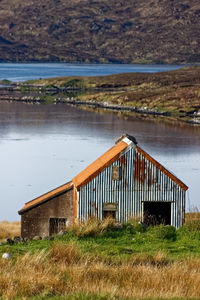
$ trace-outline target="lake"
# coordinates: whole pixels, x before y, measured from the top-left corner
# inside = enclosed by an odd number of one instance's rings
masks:
[[[1,192],[1,201],[0,220],[15,220],[19,219],[17,212],[26,202],[70,180],[79,172],[114,144],[114,140],[125,132],[135,136],[140,146],[176,175],[190,187],[187,196],[187,206],[199,206],[200,153],[200,128],[187,125],[173,125],[151,121],[145,121],[134,118],[130,121],[123,119],[112,113],[101,114],[87,111],[61,104],[57,105],[29,105],[21,103],[12,103],[0,102],[0,154],[1,176],[0,186]]]
[[[23,207],[24,203],[70,180],[79,172],[113,145],[116,138],[125,133],[135,136],[140,146],[190,187],[187,193],[187,210],[193,207],[200,207],[199,191],[200,173],[200,127],[177,123],[171,124],[163,122],[143,120],[134,117],[130,120],[126,120],[111,112],[101,113],[91,112],[62,104],[54,105],[34,105],[19,103],[0,102],[0,155],[1,177],[0,183],[1,201],[0,220],[8,220],[12,221],[20,219],[16,212]],[[112,71],[129,72],[134,65],[97,65],[55,64],[0,64],[0,77],[18,81],[44,76],[51,77],[65,74],[59,72],[66,65],[69,73],[69,65],[74,66],[72,74],[81,75],[107,74]],[[153,65],[149,68],[143,65],[137,67],[146,72],[152,72]],[[155,66],[156,71],[160,71],[165,66]],[[43,70],[50,65],[50,70]],[[176,66],[166,66],[170,69]]]
[[[5,79],[12,81],[22,81],[39,78],[45,78],[63,76],[102,76],[112,74],[134,72],[145,72],[149,73],[167,71],[173,70],[184,67],[183,65],[154,65],[120,64],[92,64],[58,63],[18,63],[0,63],[0,80]]]

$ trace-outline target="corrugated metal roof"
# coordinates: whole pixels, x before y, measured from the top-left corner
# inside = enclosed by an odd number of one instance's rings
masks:
[[[125,139],[124,140],[118,143],[111,148],[96,160],[81,172],[76,176],[72,179],[72,181],[77,189],[82,186],[83,186],[89,182],[99,174],[107,167],[115,161],[120,157],[120,153],[125,150],[128,146],[128,143],[124,141]]]
[[[85,169],[72,179],[72,181],[77,189],[85,185],[89,182],[99,174],[107,167],[119,158],[121,152],[125,150],[127,147],[132,141],[125,137],[125,138],[110,149],[106,152],[100,157],[92,163]],[[150,161],[157,167],[165,174],[169,177],[175,182],[182,188],[186,191],[188,188],[185,184],[174,175],[158,162],[154,159],[151,156],[138,146],[136,146],[138,152],[140,153]]]
[[[47,193],[30,201],[26,203],[25,202],[25,206],[17,213],[21,214],[26,211],[38,205],[51,199],[56,196],[57,196],[62,193],[73,187],[73,185],[72,181],[71,181],[67,183],[55,189],[54,189]]]

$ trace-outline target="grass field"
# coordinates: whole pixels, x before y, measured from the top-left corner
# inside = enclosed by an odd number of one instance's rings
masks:
[[[54,241],[41,240],[15,244],[11,246],[4,243],[0,247],[0,253],[9,252],[12,256],[11,260],[0,259],[0,296],[4,299],[200,299],[200,218],[199,213],[187,214],[186,224],[177,230],[171,226],[159,226],[146,228],[135,222],[124,224],[122,228],[115,228],[114,224],[109,220],[102,222],[91,220],[82,225],[70,227],[63,237],[55,236]]]

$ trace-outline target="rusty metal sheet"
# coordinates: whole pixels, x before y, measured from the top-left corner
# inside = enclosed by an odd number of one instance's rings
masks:
[[[103,216],[103,207],[104,203],[117,203],[116,218],[117,222],[126,222],[131,218],[139,218],[142,222],[144,211],[144,201],[162,201],[171,202],[171,224],[178,228],[183,224],[184,217],[185,197],[185,190],[175,181],[164,172],[153,160],[151,161],[139,151],[133,145],[127,152],[123,153],[120,157],[84,186],[80,188],[79,195],[78,217],[80,220],[84,220],[93,215],[101,220]],[[114,166],[121,167],[121,180],[113,180],[112,175]]]

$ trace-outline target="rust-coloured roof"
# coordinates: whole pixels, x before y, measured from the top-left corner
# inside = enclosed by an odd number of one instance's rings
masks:
[[[182,189],[186,191],[188,188],[185,184],[174,175],[170,172],[158,162],[142,149],[138,146],[136,146],[137,151],[141,154],[149,161],[152,163],[166,175],[179,185]]]
[[[41,196],[30,201],[24,204],[26,205],[17,213],[21,214],[25,211],[29,210],[29,209],[34,207],[48,200],[49,200],[54,197],[57,196],[62,193],[71,188],[72,188],[73,184],[72,181],[69,182]]]
[[[125,150],[126,149],[128,145],[126,142],[122,141],[115,145],[106,152],[91,164],[81,172],[75,177],[72,180],[72,181],[77,189],[82,186],[87,184],[89,182],[99,174],[107,167],[110,165],[119,158],[121,152]]]
[[[123,140],[122,141],[118,143],[115,145],[96,160],[85,169],[72,179],[72,181],[77,189],[78,189],[82,186],[86,185],[89,182],[99,174],[107,167],[119,158],[121,152],[125,150],[127,148],[128,144]],[[150,161],[157,167],[165,174],[175,182],[182,188],[186,191],[188,188],[185,184],[158,162],[154,159],[151,156],[138,146],[136,146],[138,152],[142,154],[146,159]]]

